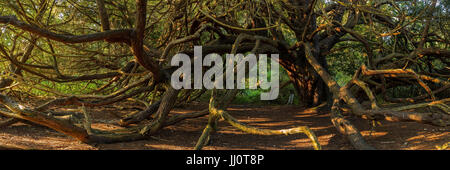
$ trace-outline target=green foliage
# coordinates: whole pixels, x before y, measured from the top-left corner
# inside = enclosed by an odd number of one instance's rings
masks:
[[[39,38],[36,43],[36,47],[26,64],[41,66],[53,66],[55,60],[59,72],[66,76],[78,76],[110,72],[118,70],[134,59],[128,46],[120,43],[109,43],[102,41],[78,44],[66,44]],[[100,32],[100,28],[96,1],[80,0],[66,0],[44,1],[27,0],[22,2],[8,1],[0,1],[0,16],[16,15],[19,20],[62,34],[81,35]],[[186,21],[198,19],[198,6],[189,6],[192,15],[175,20],[173,19],[185,9],[178,9],[171,3],[159,6],[162,1],[148,1],[148,27],[145,36],[146,45],[161,51],[168,42],[189,35],[196,27],[188,28],[194,24],[179,21],[186,19]],[[396,2],[397,6],[385,5],[378,8],[387,16],[398,16],[393,18],[395,22],[403,17],[404,21],[400,24],[418,36],[424,28],[422,12],[430,12],[434,15],[441,16],[433,20],[430,31],[442,37],[442,41],[448,41],[449,24],[448,19],[450,1],[439,1],[435,11],[427,11],[430,1]],[[367,63],[367,52],[362,44],[347,34],[340,39],[349,39],[336,44],[326,56],[328,67],[331,74],[342,87],[347,83],[355,72],[363,63]],[[111,79],[64,83],[59,83],[46,80],[36,75],[23,72],[30,81],[28,85],[18,86],[16,90],[23,90],[35,95],[52,96],[53,92],[33,88],[29,85],[38,85],[42,88],[64,94],[87,94],[107,83]],[[362,36],[376,48],[373,52],[376,58],[390,53],[392,49],[401,43],[397,36],[379,36],[379,34],[389,32],[389,28],[378,23],[366,20],[368,16],[361,16],[364,23],[356,25],[353,30]],[[126,29],[133,28],[135,23],[135,0],[125,0],[123,1],[108,1],[106,6],[111,24],[111,29]],[[219,17],[226,14],[234,16],[237,26],[244,28],[252,24],[250,16],[259,11],[249,7],[245,10],[228,10],[222,3],[237,4],[245,4],[246,1],[212,1],[202,1],[200,5],[208,7],[207,11]],[[14,27],[6,25],[0,25],[0,43],[11,56],[23,53],[32,35]],[[259,100],[260,95],[263,90],[243,90],[237,97],[234,103],[259,103],[264,104],[273,103],[282,104],[286,103],[290,91],[295,90],[292,84],[280,90],[280,95],[277,100],[268,102]],[[398,97],[405,97],[414,94],[424,94],[423,88],[415,86],[390,89],[392,95]],[[282,24],[277,29],[284,37],[288,45],[292,45],[299,41],[294,30],[286,24]],[[192,44],[201,45],[207,43],[214,39],[218,38],[218,35],[210,32],[203,32],[198,41],[178,46],[174,49],[180,50],[191,48]],[[51,78],[57,78],[55,70],[30,67],[31,70],[41,73]],[[440,60],[426,57],[425,55],[424,60],[430,60],[433,67],[437,69],[443,69],[448,66]],[[0,71],[9,72],[10,62],[0,53]],[[334,16],[330,15],[317,17],[317,25],[331,25],[330,20]],[[280,14],[286,16],[290,15],[284,10],[282,5],[273,0],[269,1]],[[336,2],[330,1],[318,1],[315,9],[319,13],[325,6]],[[280,84],[289,81],[289,77],[284,70],[280,67]],[[343,25],[347,23],[352,10],[346,10],[341,20]],[[429,43],[429,47],[449,48],[438,42]],[[209,101],[208,92],[200,100]],[[118,89],[114,87],[103,92],[105,94]],[[414,48],[412,44],[405,44],[406,48],[410,50]],[[422,66],[426,69],[428,63],[417,61]],[[325,29],[320,34],[324,32],[331,34],[333,30]],[[270,25],[277,22],[275,18],[271,18]],[[373,5],[377,1],[369,1],[366,5]],[[41,7],[45,9],[42,13],[38,12]],[[42,14],[42,19],[37,19],[39,14]],[[422,68],[413,68],[422,72]],[[45,1],[46,6],[39,6]],[[417,19],[411,16],[422,16]],[[236,5],[237,9],[242,5]]]
[[[352,75],[351,77],[350,75],[343,72],[338,71],[335,76],[335,79],[337,82],[341,87],[345,85],[347,83],[352,79]]]
[[[288,100],[291,91],[295,92],[294,86],[291,84],[281,89],[280,89],[278,98],[274,100],[270,101],[264,101],[260,100],[260,94],[264,92],[268,92],[268,90],[259,89],[253,90],[247,89],[243,90],[238,94],[233,102],[233,103],[240,104],[286,104]],[[280,72],[280,76],[279,78],[280,82],[280,86],[284,83],[290,81],[289,77],[287,73],[284,69],[280,67],[279,74]],[[298,99],[294,97],[294,104],[298,104]],[[268,75],[270,80],[270,65],[268,65],[269,69]]]
[[[336,45],[332,50],[336,50],[335,52],[327,56],[327,61],[329,68],[330,74],[334,76],[339,85],[342,86],[346,84],[351,78],[355,72],[355,71],[359,69],[362,64],[366,62],[367,58],[367,54],[364,52],[362,52],[361,46],[359,43],[351,42],[341,42]]]

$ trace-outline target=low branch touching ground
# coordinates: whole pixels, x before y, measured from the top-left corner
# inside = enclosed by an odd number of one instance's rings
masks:
[[[208,123],[204,130],[195,147],[196,150],[200,150],[208,140],[211,132],[217,129],[217,119],[222,118],[234,127],[242,131],[250,134],[261,135],[290,135],[295,134],[302,133],[308,136],[312,142],[314,149],[321,150],[321,146],[317,138],[313,132],[306,126],[302,126],[294,128],[278,130],[273,130],[261,129],[244,124],[240,122],[222,109],[218,109],[216,105],[216,100],[214,94],[211,98],[209,108],[210,115]]]

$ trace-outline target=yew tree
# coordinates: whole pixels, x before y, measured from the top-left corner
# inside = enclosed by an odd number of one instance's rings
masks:
[[[0,116],[0,127],[20,122],[48,127],[86,143],[111,143],[146,139],[157,133],[163,128],[187,119],[209,116],[209,121],[195,148],[201,149],[217,129],[217,120],[222,119],[240,130],[254,134],[267,135],[304,133],[311,139],[315,149],[321,148],[313,132],[306,125],[291,129],[273,130],[258,129],[241,123],[225,110],[240,90],[176,90],[170,86],[171,73],[177,68],[169,66],[172,56],[180,52],[194,57],[194,46],[202,46],[203,54],[215,53],[222,54],[252,53],[259,54],[280,54],[279,62],[294,87],[302,105],[312,107],[326,103],[331,113],[331,122],[340,133],[344,134],[356,149],[372,149],[352,123],[345,119],[345,115],[354,115],[367,120],[409,121],[447,127],[450,123],[450,108],[446,103],[450,102],[450,77],[449,2],[437,0],[407,0],[403,1],[383,0],[206,0],[95,0],[11,0],[0,2]],[[114,123],[127,128],[121,131],[104,131],[91,127],[92,118],[85,108],[103,107],[130,100],[145,105],[145,109],[128,115]],[[205,93],[211,93],[209,108],[203,111],[171,116],[170,111],[177,105],[194,101]],[[74,113],[56,111],[65,107],[80,107],[84,115],[80,118],[66,118]],[[343,84],[337,81],[337,71],[353,75]],[[401,103],[400,107],[382,107],[381,102]],[[401,97],[395,96],[393,92],[403,90],[407,93]],[[29,103],[36,97],[44,98],[43,102]],[[419,108],[432,108],[424,111]]]

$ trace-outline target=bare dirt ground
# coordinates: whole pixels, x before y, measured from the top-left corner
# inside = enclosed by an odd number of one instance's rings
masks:
[[[207,117],[187,120],[175,125],[167,127],[151,139],[124,143],[91,145],[85,144],[46,127],[35,126],[19,123],[0,129],[0,149],[6,149],[10,148],[23,149],[66,150],[189,150],[193,148],[207,121]],[[310,127],[318,138],[324,150],[342,150],[353,149],[349,142],[341,135],[337,131],[331,124],[328,113],[315,109],[306,109],[299,106],[263,106],[233,105],[227,110],[240,121],[256,127],[268,129],[282,129],[305,125]],[[361,132],[367,142],[378,149],[389,150],[435,150],[437,146],[441,146],[450,141],[450,128],[437,127],[411,122],[392,122],[382,121],[380,126],[373,128],[367,120],[351,117],[347,117]],[[309,150],[313,149],[309,139],[303,134],[287,136],[263,136],[246,134],[234,128],[223,121],[219,121],[219,130],[212,138],[212,143],[203,149],[208,150]],[[113,121],[131,111],[109,107],[100,109],[90,109],[94,120]],[[183,114],[207,108],[207,104],[196,104],[181,108],[174,109],[170,114]],[[95,122],[92,127],[102,129],[119,129],[118,125]]]

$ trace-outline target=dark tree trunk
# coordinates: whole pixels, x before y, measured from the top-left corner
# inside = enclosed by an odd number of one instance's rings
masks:
[[[280,62],[288,73],[290,79],[293,84],[299,98],[300,103],[308,107],[312,107],[317,106],[324,102],[328,100],[328,89],[326,85],[323,81],[314,70],[312,66],[306,61],[304,55],[299,52],[298,58],[294,61],[282,61]],[[327,66],[326,60],[322,57],[317,57],[323,66]]]

